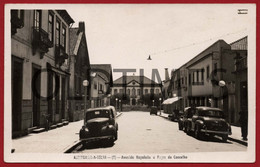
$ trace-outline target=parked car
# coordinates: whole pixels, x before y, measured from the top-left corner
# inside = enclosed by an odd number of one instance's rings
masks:
[[[116,121],[116,111],[114,107],[113,106],[110,106],[106,107],[88,109],[85,113],[84,124],[80,130],[79,135],[79,137],[83,145],[85,146],[87,142],[102,140],[106,140],[111,144],[112,144],[117,140],[118,136],[118,125]]]
[[[184,132],[187,132],[185,133],[190,134],[190,132],[191,132],[189,127],[190,127],[192,119],[192,117],[195,112],[195,108],[193,107],[186,107],[184,110],[182,119],[179,119],[178,123],[179,125],[179,129],[182,130],[183,128]]]
[[[157,115],[158,110],[156,106],[152,106],[150,111],[150,115],[154,114]]]
[[[171,121],[178,121],[179,117],[180,117],[181,113],[179,110],[175,110],[171,113],[173,114],[169,114],[168,117]]]
[[[196,107],[196,109],[195,113],[192,117],[191,126],[188,128],[192,131],[194,131],[194,134],[197,139],[201,139],[203,136],[208,135],[212,137],[215,135],[217,135],[221,137],[224,142],[226,142],[228,135],[231,135],[232,134],[231,130],[231,126],[226,122],[224,113],[221,109],[217,108],[207,107]]]

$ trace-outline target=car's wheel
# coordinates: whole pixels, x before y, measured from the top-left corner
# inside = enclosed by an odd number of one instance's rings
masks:
[[[87,145],[86,141],[82,141],[82,147],[85,148],[87,147]]]
[[[186,132],[189,136],[191,133],[191,129],[189,125],[186,127],[186,129],[187,127]]]
[[[222,141],[225,142],[227,141],[228,137],[228,135],[223,135],[222,137]]]
[[[183,128],[179,123],[179,130],[183,130]]]
[[[200,131],[198,126],[196,124],[195,129],[195,133],[194,131],[195,135],[195,138],[200,139],[201,139],[202,135]]]
[[[118,139],[118,133],[117,131],[114,137],[115,141]]]

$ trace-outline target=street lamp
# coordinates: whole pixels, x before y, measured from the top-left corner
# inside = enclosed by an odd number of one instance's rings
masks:
[[[121,100],[119,100],[119,103],[120,111],[122,111],[121,102]]]
[[[83,82],[84,90],[84,119],[83,117],[84,121],[84,126],[85,124],[85,117],[87,105],[87,86],[89,85],[89,81],[88,80],[84,80]]]
[[[153,104],[154,107],[154,100],[152,100]]]
[[[116,100],[116,109],[118,109],[117,103],[118,99],[119,98],[114,99]]]

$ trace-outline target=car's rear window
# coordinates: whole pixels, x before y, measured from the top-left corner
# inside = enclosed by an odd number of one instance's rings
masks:
[[[89,120],[90,119],[103,117],[104,118],[109,118],[110,117],[110,113],[109,110],[96,110],[88,112],[86,114],[86,120]]]
[[[214,117],[223,118],[224,116],[223,112],[222,111],[214,110],[200,110],[199,113],[200,116],[205,116]]]

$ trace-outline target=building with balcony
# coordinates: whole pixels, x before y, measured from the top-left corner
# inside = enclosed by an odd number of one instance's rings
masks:
[[[171,101],[172,105],[171,110],[175,109],[182,110],[186,107],[194,105],[195,106],[209,106],[223,109],[226,115],[226,119],[233,124],[238,124],[239,114],[240,110],[247,110],[247,40],[247,36],[230,44],[228,44],[223,40],[219,40],[210,46],[192,59],[178,69],[173,71],[171,78],[170,88],[172,93],[172,97],[179,97]]]
[[[110,105],[110,100],[111,94],[110,92],[113,85],[113,81],[112,68],[110,64],[92,64],[90,65],[91,67],[91,90],[90,105],[92,108],[97,107],[107,106]]]
[[[26,134],[36,128],[44,128],[47,116],[51,125],[62,124],[68,119],[67,100],[68,95],[67,91],[69,79],[68,56],[69,48],[69,27],[74,21],[67,12],[66,10],[11,10],[11,27],[11,40],[12,78],[12,136],[14,137]]]
[[[90,70],[90,65],[88,49],[86,37],[85,32],[85,23],[80,21],[78,27],[70,28],[69,30],[70,40],[69,44],[70,48],[69,55],[70,60],[69,63],[70,72],[69,93],[69,120],[71,121],[75,121],[83,119],[84,113],[84,96],[85,96],[84,92],[83,81],[86,80],[90,81],[91,80],[90,75],[91,71]],[[89,103],[92,85],[90,83],[89,86],[85,89],[87,89],[87,101],[88,103],[87,108],[91,107]]]
[[[111,90],[112,95],[120,94],[124,94],[128,96],[129,96],[129,100],[128,104],[131,105],[137,105],[144,104],[146,103],[143,98],[143,97],[147,95],[151,95],[150,100],[150,101],[155,100],[153,96],[156,95],[160,96],[162,95],[161,91],[162,87],[162,85],[144,76],[137,76],[134,75],[130,76],[123,76],[119,78],[113,82],[113,86],[112,91]],[[158,100],[154,103],[159,104]]]

